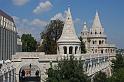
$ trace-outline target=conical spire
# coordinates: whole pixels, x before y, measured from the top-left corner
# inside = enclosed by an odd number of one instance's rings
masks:
[[[102,27],[99,16],[98,11],[96,11],[96,15],[93,22],[92,28],[102,28]]]
[[[88,31],[86,20],[83,25],[83,32],[86,31]]]
[[[59,40],[57,41],[60,42],[70,42],[68,41],[76,42],[80,42],[80,41],[77,36],[75,31],[73,22],[71,14],[71,11],[69,7],[66,13],[66,17],[65,22],[63,29],[62,34]]]

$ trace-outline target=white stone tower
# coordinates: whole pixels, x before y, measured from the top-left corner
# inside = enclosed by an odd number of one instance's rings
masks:
[[[103,28],[101,23],[100,20],[98,12],[96,10],[96,14],[93,21],[92,28],[90,30],[90,38],[91,36],[90,41],[90,45],[92,53],[104,53],[103,47],[104,49],[105,46],[107,37],[104,33],[104,28]],[[99,48],[100,45],[104,45],[104,46]]]
[[[84,23],[83,31],[81,32],[81,36],[85,44],[87,52],[90,53],[97,54],[97,53],[101,54],[105,54],[110,53],[108,54],[113,53],[111,54],[115,53],[115,45],[111,44],[107,44],[107,37],[104,32],[104,29],[101,23],[98,12],[96,12],[96,14],[94,18],[92,26],[89,32],[86,25],[86,23]]]
[[[58,51],[57,49],[58,54],[62,55],[69,54],[80,54],[80,40],[78,38],[78,36],[77,36],[75,31],[73,22],[70,9],[69,7],[68,10],[66,14],[65,24],[64,25],[61,37],[59,39],[57,42],[58,44]]]
[[[89,45],[88,41],[89,33],[86,22],[84,22],[83,27],[83,31],[82,29],[81,35],[83,38],[83,42],[85,43],[85,47],[88,52],[88,46],[89,48],[88,44]]]

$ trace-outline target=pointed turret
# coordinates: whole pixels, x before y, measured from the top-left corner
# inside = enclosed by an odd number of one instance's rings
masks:
[[[79,40],[77,35],[76,34],[74,27],[74,25],[71,14],[70,8],[68,8],[68,11],[66,13],[66,17],[63,29],[62,34],[58,41],[57,42],[58,44],[57,53],[61,55],[63,55],[67,54],[65,55],[70,54],[76,54],[80,55],[80,51],[81,53],[80,49],[80,45],[81,41]]]
[[[75,42],[80,42],[80,41],[77,36],[75,31],[73,22],[71,12],[69,7],[67,13],[66,11],[66,16],[65,23],[63,29],[62,34],[59,40],[57,41],[60,42],[70,42],[68,41]]]
[[[82,38],[87,37],[88,37],[88,33],[89,33],[86,22],[84,22],[83,27],[83,31],[81,33]]]
[[[96,15],[93,22],[92,28],[102,28],[102,27],[99,16],[98,11],[96,11]]]
[[[88,30],[86,20],[83,25],[83,32],[88,32]]]

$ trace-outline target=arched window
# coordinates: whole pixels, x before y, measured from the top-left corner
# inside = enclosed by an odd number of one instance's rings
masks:
[[[75,54],[77,54],[77,51],[78,47],[76,45],[75,50]]]
[[[94,40],[93,43],[94,44],[95,44]]]
[[[101,44],[101,40],[100,39],[99,44]]]
[[[72,54],[73,51],[73,47],[71,45],[69,48],[69,54]]]
[[[97,32],[94,33],[97,34]]]
[[[64,54],[67,54],[67,47],[65,46],[63,47],[64,51]]]
[[[101,50],[101,53],[103,53],[103,50]]]
[[[101,35],[101,32],[100,33]]]

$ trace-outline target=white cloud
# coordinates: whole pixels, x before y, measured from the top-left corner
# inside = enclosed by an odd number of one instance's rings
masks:
[[[35,19],[30,20],[25,18],[21,18],[14,16],[13,17],[13,18],[15,22],[17,29],[17,33],[18,31],[19,35],[26,34],[32,34],[35,38],[39,39],[37,38],[40,38],[40,33],[44,28],[47,24],[48,22],[37,18]]]
[[[12,0],[13,4],[19,6],[25,5],[26,3],[30,1],[31,0]]]
[[[51,2],[49,1],[45,1],[47,2],[41,2],[33,11],[33,13],[37,14],[41,13],[45,11],[47,11],[53,6]]]
[[[38,26],[39,27],[48,25],[47,24],[47,22],[39,19],[34,19],[33,21],[32,19],[31,25]]]
[[[56,15],[51,18],[51,20],[55,20],[58,19],[64,21],[65,17],[62,13],[57,13]]]

